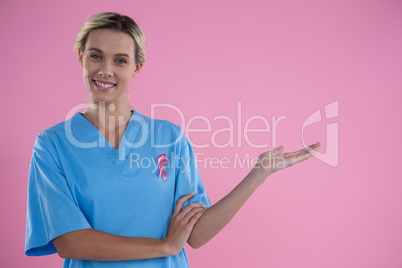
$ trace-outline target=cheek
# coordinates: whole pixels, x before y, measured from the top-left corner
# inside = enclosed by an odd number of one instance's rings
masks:
[[[87,87],[91,84],[90,83],[89,78],[91,81],[90,77],[90,74],[88,69],[84,68],[83,69],[83,78],[84,82]]]
[[[83,69],[83,77],[84,83],[87,89],[89,89],[90,88],[92,83],[92,79],[94,75],[95,72],[96,74],[96,70],[94,70],[93,66],[86,64],[84,64]]]
[[[99,64],[88,59],[85,59],[83,63],[83,71],[86,76],[91,76],[97,73],[97,72],[99,68]]]
[[[132,77],[131,73],[126,71],[127,72],[116,73],[116,76],[120,78],[120,82],[124,82],[125,84],[129,84],[131,81]]]
[[[87,77],[88,75],[88,69],[84,67],[83,70],[83,77]]]
[[[93,75],[96,71],[94,67],[90,65],[84,65],[83,70],[84,77],[87,77]]]
[[[84,68],[83,69],[83,81],[85,85],[85,86],[88,90],[90,87],[90,81],[88,81],[88,70]]]

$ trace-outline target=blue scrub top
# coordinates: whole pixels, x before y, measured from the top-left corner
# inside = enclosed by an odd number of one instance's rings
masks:
[[[178,199],[192,191],[196,194],[185,205],[191,202],[200,203],[207,207],[211,205],[201,179],[191,144],[178,126],[168,121],[149,118],[134,110],[118,150],[112,147],[96,127],[84,118],[82,113],[77,113],[70,119],[44,130],[36,137],[29,169],[28,197],[25,253],[29,256],[38,256],[52,254],[57,252],[51,240],[70,231],[90,228],[118,235],[134,237],[148,237],[160,239],[166,236],[172,214]],[[189,267],[184,248],[177,256],[120,262],[106,262],[65,259],[64,267]],[[166,154],[168,161],[164,168],[168,176],[165,181],[159,174],[158,156],[162,154]]]

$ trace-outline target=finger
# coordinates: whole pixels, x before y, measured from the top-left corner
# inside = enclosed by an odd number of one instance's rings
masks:
[[[317,142],[317,143],[311,145],[305,148],[305,149],[308,153],[312,155],[316,155],[318,149],[319,150],[321,147],[321,142]]]
[[[296,154],[294,156],[291,162],[292,162],[291,165],[304,161],[315,155],[316,155],[316,149],[320,146],[315,144],[310,146],[305,148],[306,149],[301,150]]]
[[[195,224],[200,218],[207,209],[208,208],[204,208],[202,211],[198,212],[190,219],[189,223],[191,227],[194,227]]]
[[[183,220],[185,223],[189,223],[194,216],[198,213],[200,213],[204,211],[206,209],[203,207],[201,208],[199,207],[195,208],[194,208],[189,211],[183,219]]]
[[[194,196],[194,192],[193,192],[191,193],[190,193],[184,196],[179,199],[178,200],[176,204],[176,205],[173,215],[178,214],[181,210],[185,202],[189,200],[190,198]]]
[[[313,156],[313,154],[309,152],[304,152],[306,153],[302,153],[296,156],[294,160],[295,163],[298,163],[306,160]]]
[[[285,153],[284,158],[285,156],[286,162],[286,167],[288,167],[300,162],[304,161],[313,156],[316,154],[316,150],[320,149],[321,143],[319,142],[302,149],[291,153]]]
[[[205,208],[204,205],[203,205],[199,203],[191,203],[185,207],[177,216],[179,219],[182,218],[186,217],[193,209],[200,208],[202,209]]]
[[[321,143],[319,142],[317,143],[316,143],[300,150],[294,152],[286,153],[286,157],[292,157],[296,156],[297,157],[306,153],[308,153],[314,155],[319,148],[321,147]]]
[[[281,146],[279,147],[278,147],[272,151],[274,154],[281,154],[286,150],[285,146]]]

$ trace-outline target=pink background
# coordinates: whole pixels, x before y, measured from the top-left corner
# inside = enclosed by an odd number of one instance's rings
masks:
[[[245,124],[246,119],[254,115],[265,116],[271,123],[271,116],[286,116],[286,120],[280,122],[276,134],[276,143],[292,151],[302,148],[302,125],[309,115],[338,100],[339,116],[314,124],[305,131],[305,142],[323,141],[325,153],[327,123],[339,123],[339,166],[333,167],[315,158],[275,174],[260,187],[229,225],[208,244],[197,250],[187,248],[191,267],[332,267],[402,267],[402,208],[400,158],[402,130],[401,126],[402,46],[402,3],[396,0],[284,1],[23,1],[9,1],[0,2],[2,113],[0,202],[2,219],[0,223],[0,262],[3,267],[61,267],[62,261],[57,255],[33,258],[24,256],[27,174],[35,136],[42,130],[66,119],[66,115],[72,107],[88,100],[73,44],[77,31],[89,15],[104,11],[117,11],[133,17],[142,27],[146,35],[147,51],[146,63],[130,89],[130,101],[142,114],[151,115],[151,104],[168,103],[179,107],[187,119],[200,114],[211,121],[213,131],[228,126],[224,122],[212,121],[215,116],[226,115],[233,119],[235,127]],[[247,168],[216,169],[200,166],[200,171],[212,202],[216,202],[231,190],[248,172]],[[248,145],[242,136],[242,145],[221,149],[212,147],[194,150],[208,157],[233,157],[235,153],[257,156],[264,151],[273,149],[272,133],[252,133],[249,138],[256,144],[268,143],[267,148],[255,149]],[[212,133],[194,133],[188,138],[195,143],[207,143]],[[160,110],[155,116],[181,124],[176,113]],[[241,101],[243,122],[236,121],[237,104]],[[204,128],[206,124],[199,120],[191,126]],[[251,126],[262,128],[261,122],[256,121]],[[220,140],[223,144],[228,137],[221,133]]]

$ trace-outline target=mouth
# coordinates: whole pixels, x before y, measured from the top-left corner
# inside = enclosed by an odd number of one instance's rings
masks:
[[[102,81],[93,80],[94,83],[97,88],[102,91],[109,91],[116,87],[116,84],[110,82]]]

